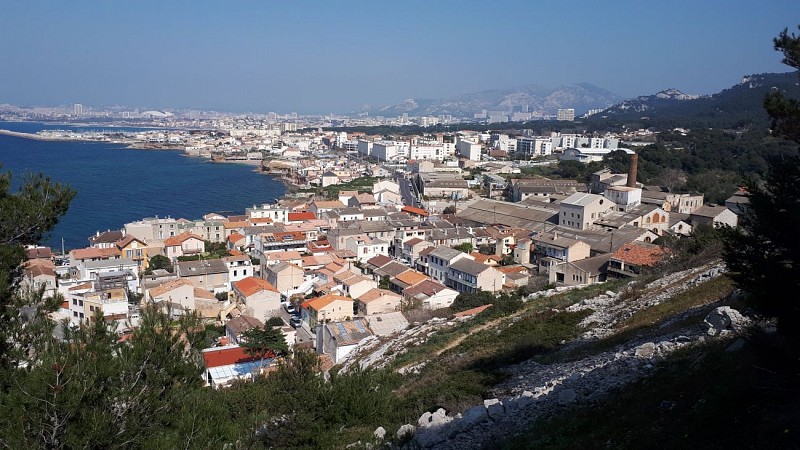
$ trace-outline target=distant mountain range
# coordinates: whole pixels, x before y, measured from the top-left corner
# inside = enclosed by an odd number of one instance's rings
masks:
[[[668,89],[653,95],[639,97],[618,103],[593,116],[591,120],[601,120],[605,119],[617,121],[623,120],[656,122],[666,125],[691,122],[694,126],[727,127],[756,122],[767,123],[768,117],[763,106],[765,96],[769,91],[777,90],[792,98],[800,98],[800,79],[797,71],[782,73],[766,73],[744,76],[740,83],[713,95],[688,95],[676,89]]]
[[[547,88],[534,84],[508,89],[499,89],[461,95],[456,97],[443,99],[408,99],[398,104],[375,108],[364,108],[361,112],[366,112],[373,116],[395,117],[406,113],[412,116],[434,116],[449,114],[458,117],[470,117],[483,111],[528,112],[554,116],[559,108],[574,108],[576,115],[580,115],[592,109],[603,109],[622,101],[624,98],[609,91],[587,83]]]
[[[770,91],[777,89],[794,98],[800,98],[800,82],[798,71],[782,73],[764,73],[744,76],[739,84],[712,95],[690,95],[673,88],[664,90],[655,94],[626,99],[605,89],[586,83],[549,88],[533,84],[515,88],[491,90],[444,99],[408,99],[398,104],[377,108],[365,108],[361,111],[373,116],[395,117],[406,113],[410,116],[436,116],[449,113],[455,117],[470,117],[483,111],[512,112],[526,111],[546,116],[553,115],[561,108],[574,108],[576,118],[591,110],[602,109],[587,120],[594,122],[607,121],[629,121],[658,123],[667,126],[680,126],[685,123],[696,126],[729,127],[747,123],[767,123],[768,119],[763,107],[764,96]]]

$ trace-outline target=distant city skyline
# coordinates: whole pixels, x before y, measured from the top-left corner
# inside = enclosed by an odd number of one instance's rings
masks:
[[[157,109],[190,109],[239,113],[323,114],[356,111],[364,105],[381,106],[397,104],[408,98],[444,98],[496,89],[507,89],[531,84],[552,87],[586,82],[628,98],[674,88],[689,94],[713,94],[736,83],[746,74],[789,71],[771,42],[784,27],[798,34],[800,2],[781,0],[759,3],[732,0],[658,2],[654,4],[630,1],[608,3],[569,1],[547,4],[520,0],[499,2],[412,1],[400,2],[190,2],[19,2],[0,0],[0,47],[5,69],[0,72],[0,102],[21,105],[119,105]]]

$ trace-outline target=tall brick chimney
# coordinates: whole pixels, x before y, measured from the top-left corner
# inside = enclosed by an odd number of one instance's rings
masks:
[[[626,186],[635,188],[636,186],[637,169],[638,159],[638,154],[635,153],[630,156],[630,164],[628,169],[628,173]]]

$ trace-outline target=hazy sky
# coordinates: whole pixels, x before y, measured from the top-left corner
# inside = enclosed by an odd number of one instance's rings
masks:
[[[33,106],[77,103],[166,109],[187,108],[235,112],[324,113],[356,110],[363,105],[395,104],[407,98],[441,98],[486,90],[533,84],[550,87],[586,81],[626,97],[651,94],[670,87],[692,94],[712,94],[737,83],[746,74],[789,71],[772,45],[772,38],[786,27],[795,32],[800,21],[800,0],[542,1],[444,1],[440,0],[364,1],[76,1],[0,0],[0,102]]]

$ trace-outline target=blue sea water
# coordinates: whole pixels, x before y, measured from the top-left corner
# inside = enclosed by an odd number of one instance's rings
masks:
[[[187,157],[181,151],[128,149],[118,144],[86,142],[60,142],[40,141],[0,135],[0,171],[11,171],[14,176],[14,185],[18,186],[24,174],[41,172],[55,180],[72,186],[78,192],[69,210],[42,243],[60,252],[63,239],[66,250],[89,246],[88,237],[99,231],[122,228],[125,223],[148,217],[181,217],[192,220],[210,212],[225,214],[243,214],[245,209],[256,204],[271,203],[285,194],[286,189],[281,181],[258,172],[250,165],[211,162],[203,158]],[[45,129],[97,130],[99,127],[80,127],[24,122],[0,122],[0,129],[31,133]],[[135,131],[138,129],[124,128],[119,131]]]

